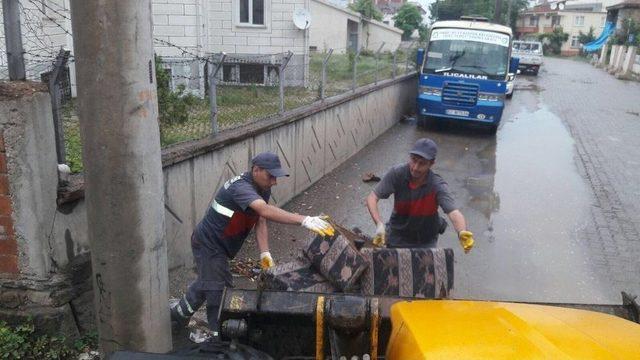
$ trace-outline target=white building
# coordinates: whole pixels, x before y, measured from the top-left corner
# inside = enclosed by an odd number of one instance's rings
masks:
[[[156,52],[170,70],[174,86],[182,84],[188,89],[203,91],[205,82],[205,59],[213,54],[224,53],[228,55],[219,77],[223,82],[240,84],[245,83],[271,85],[276,81],[280,64],[290,51],[291,57],[286,69],[286,85],[303,86],[307,77],[309,60],[309,49],[323,50],[329,48],[342,49],[363,47],[377,51],[377,45],[385,41],[385,50],[394,50],[400,43],[401,31],[377,21],[366,20],[356,13],[324,0],[152,0],[153,10],[154,46]],[[41,73],[48,70],[60,47],[73,48],[69,7],[69,0],[20,0],[22,12],[22,30],[29,79],[38,79]],[[301,30],[293,24],[294,11],[307,10],[310,14],[310,28]],[[6,60],[3,55],[0,65],[0,76],[6,73]],[[73,84],[73,62],[70,62],[70,71]],[[1,38],[0,50],[4,50],[4,38]]]
[[[569,34],[568,40],[561,45],[561,54],[567,56],[575,55],[579,53],[581,45],[578,39],[580,32],[584,34],[588,33],[590,28],[594,28],[594,36],[597,38],[603,30],[607,15],[605,10],[600,2],[594,3],[580,3],[568,2],[563,8],[555,7],[548,3],[535,6],[524,11],[520,14],[516,23],[516,35],[519,39],[528,40],[537,40],[539,35],[552,32],[557,28],[562,28],[563,32]]]
[[[364,18],[358,13],[345,8],[338,7],[324,0],[311,0],[311,8],[312,22],[309,31],[309,50],[314,51],[326,51],[333,47],[335,53],[343,53],[349,50],[355,51],[360,47],[374,52],[384,43],[383,51],[392,51],[398,48],[401,42],[402,31],[398,29],[378,21]]]

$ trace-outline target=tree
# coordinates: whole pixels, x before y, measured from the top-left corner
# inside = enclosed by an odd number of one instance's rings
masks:
[[[372,0],[358,0],[354,3],[348,5],[350,9],[359,13],[366,18],[382,21],[383,17],[381,12],[377,9]]]
[[[590,43],[591,42],[595,40],[594,29],[592,25],[589,30],[586,34],[581,31],[579,31],[578,39],[579,43],[584,44]]]
[[[549,43],[548,42],[548,47],[550,51],[554,54],[559,55],[561,51],[562,44],[568,40],[570,34],[564,33],[563,28],[555,28],[552,33],[546,33],[539,36],[540,41],[547,39]]]
[[[398,11],[394,17],[394,22],[395,26],[403,31],[402,40],[409,40],[411,36],[415,30],[419,30],[423,26],[422,24],[423,18],[418,8],[414,5],[409,3],[404,3],[398,10]]]
[[[430,4],[430,21],[447,20],[457,20],[462,16],[481,16],[493,21],[495,12],[495,0],[438,0]],[[528,7],[528,0],[505,0],[502,4],[500,18],[500,23],[511,27],[515,30],[518,14]],[[511,2],[511,12],[510,16],[508,15],[509,1]],[[506,23],[509,18],[509,24]]]

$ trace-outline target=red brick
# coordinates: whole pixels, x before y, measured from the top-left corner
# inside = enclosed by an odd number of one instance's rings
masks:
[[[0,173],[6,174],[7,173],[6,154],[7,153],[1,152],[0,153]]]
[[[17,256],[17,242],[13,239],[10,239],[6,240],[0,240],[0,256],[4,256],[9,255]]]
[[[11,217],[7,215],[0,215],[0,236],[3,236],[3,239],[12,238],[14,237],[13,221]]]
[[[0,174],[0,195],[9,195],[10,193],[8,176],[5,174]]]
[[[0,215],[3,215],[10,216],[12,213],[11,199],[10,196],[4,195],[0,195]]]
[[[16,274],[19,272],[18,267],[18,257],[14,255],[0,255],[0,273],[5,273]]]

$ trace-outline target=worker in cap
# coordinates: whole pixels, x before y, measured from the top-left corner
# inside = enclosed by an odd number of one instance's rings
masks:
[[[257,245],[260,253],[260,263],[263,270],[275,265],[269,250],[267,220],[279,223],[300,225],[318,234],[334,236],[334,228],[320,216],[306,216],[285,211],[268,203],[271,195],[271,188],[276,185],[278,178],[290,176],[283,167],[277,155],[269,152],[257,154],[252,160],[252,165],[250,170],[225,182],[208,207],[205,215],[192,233],[191,245],[197,269],[197,278],[189,287],[186,293],[177,304],[171,307],[171,317],[173,322],[183,326],[187,324],[189,319],[206,300],[208,323],[216,337],[219,329],[218,316],[224,286],[232,287],[232,279],[229,267],[229,260],[234,258],[252,229],[256,228]]]
[[[447,225],[446,220],[440,217],[438,213],[438,206],[442,209],[453,225],[465,253],[469,252],[474,244],[473,234],[468,230],[464,216],[458,209],[445,181],[431,169],[435,162],[437,151],[437,145],[433,140],[426,138],[420,138],[415,144],[409,153],[409,159],[408,163],[395,166],[388,171],[366,199],[366,204],[372,218],[376,225],[376,234],[374,238],[374,246],[386,246],[394,248],[436,247],[439,234],[443,233]],[[385,225],[382,220],[378,208],[378,200],[387,198],[394,193],[394,207],[389,222]]]

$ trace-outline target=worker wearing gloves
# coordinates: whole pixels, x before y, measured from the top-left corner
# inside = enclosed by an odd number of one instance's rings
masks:
[[[438,215],[438,205],[446,213],[458,235],[459,240],[465,253],[469,252],[474,244],[473,234],[467,230],[465,218],[457,208],[446,183],[439,175],[431,171],[437,152],[437,146],[431,139],[423,138],[417,141],[409,154],[409,159],[408,163],[395,166],[391,168],[368,196],[365,203],[376,226],[376,234],[373,240],[374,245],[380,247],[386,246],[396,248],[421,247],[436,247],[438,236],[446,227],[446,221]],[[386,227],[379,215],[378,204],[379,199],[386,199],[394,193],[394,209]]]
[[[271,193],[271,188],[277,184],[277,177],[290,176],[282,167],[278,156],[272,153],[266,152],[253,157],[251,170],[227,181],[219,190],[208,208],[204,217],[197,226],[191,237],[191,246],[197,268],[197,278],[189,287],[186,294],[171,309],[171,318],[174,323],[183,326],[187,324],[189,319],[206,300],[207,306],[207,316],[210,327],[216,336],[219,328],[217,321],[224,286],[232,286],[232,279],[229,267],[229,260],[234,258],[252,229],[256,228],[257,243],[260,253],[260,265],[264,269],[274,266],[274,261],[269,251],[267,220],[285,224],[296,224],[322,235],[334,235],[334,228],[322,218],[291,213],[268,204]]]

